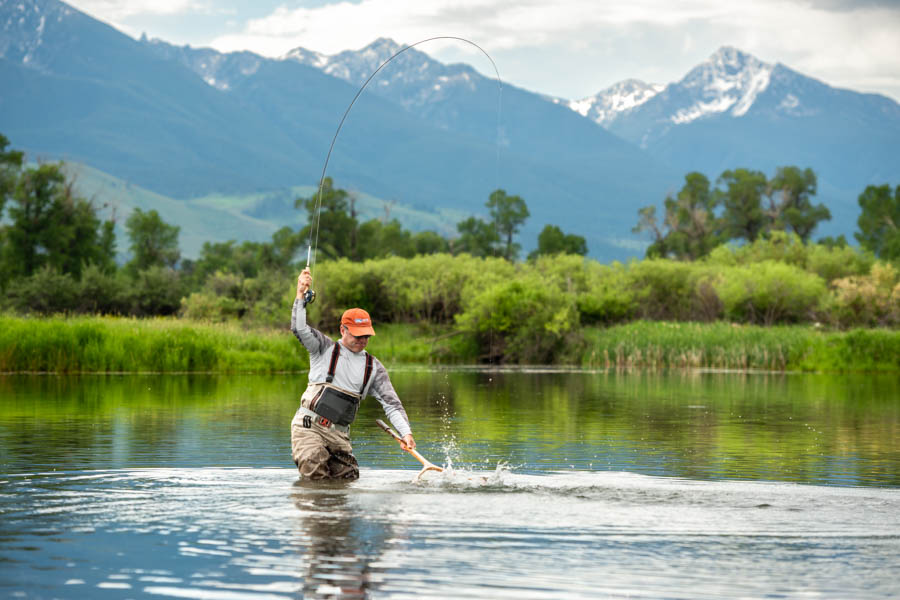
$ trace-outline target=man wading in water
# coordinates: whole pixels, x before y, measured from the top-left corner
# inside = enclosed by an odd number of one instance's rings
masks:
[[[358,479],[359,468],[348,437],[349,427],[355,418],[360,401],[370,394],[376,397],[383,407],[386,415],[402,437],[401,447],[414,450],[415,445],[407,415],[382,363],[363,350],[374,333],[368,312],[358,308],[345,310],[340,323],[341,338],[336,342],[307,325],[304,295],[313,282],[308,267],[298,277],[297,296],[292,309],[291,330],[309,352],[310,366],[307,388],[301,398],[301,405],[291,423],[292,456],[302,476],[309,479]]]

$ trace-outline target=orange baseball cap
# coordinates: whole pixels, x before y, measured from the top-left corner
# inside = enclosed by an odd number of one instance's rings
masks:
[[[371,335],[375,335],[369,314],[365,310],[358,308],[353,308],[345,311],[342,316],[341,320],[341,324],[347,327],[351,334],[355,336]]]

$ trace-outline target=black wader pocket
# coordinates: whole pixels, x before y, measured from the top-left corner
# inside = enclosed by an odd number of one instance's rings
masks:
[[[313,402],[311,408],[316,413],[338,425],[348,426],[352,423],[356,416],[360,399],[355,396],[330,387],[323,387],[321,392]]]

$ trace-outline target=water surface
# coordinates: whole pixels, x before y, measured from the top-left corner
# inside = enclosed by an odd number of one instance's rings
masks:
[[[363,477],[350,485],[299,482],[289,456],[288,425],[304,382],[302,376],[246,377],[183,376],[0,376],[0,596],[36,598],[467,598],[890,598],[899,594],[895,574],[900,566],[900,451],[897,444],[900,388],[896,378],[769,374],[431,371],[395,371],[393,380],[408,409],[422,453],[450,470],[414,482],[417,464],[371,423],[381,412],[372,399],[364,407],[352,434]]]

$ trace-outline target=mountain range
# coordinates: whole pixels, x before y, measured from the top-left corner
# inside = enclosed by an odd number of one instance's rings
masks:
[[[197,209],[180,213],[182,231],[197,229],[204,212],[231,211],[230,238],[246,223],[248,238],[262,236],[261,221],[276,226],[299,223],[290,189],[315,189],[334,139],[326,171],[336,185],[380,201],[420,225],[440,220],[439,215],[484,214],[487,197],[497,187],[525,198],[531,213],[521,238],[526,249],[533,246],[537,232],[548,222],[586,237],[592,255],[605,261],[639,255],[644,244],[630,233],[640,207],[656,203],[679,188],[687,171],[699,170],[714,180],[725,168],[748,167],[772,173],[777,166],[791,164],[813,168],[819,176],[819,195],[836,217],[818,233],[852,233],[857,212],[856,197],[868,183],[900,182],[900,105],[886,97],[837,89],[778,64],[772,66],[736,49],[723,47],[677,82],[664,85],[627,80],[584,100],[571,101],[528,91],[481,74],[468,65],[439,63],[417,47],[401,52],[360,94],[335,137],[342,116],[370,74],[405,46],[383,38],[362,49],[328,56],[298,47],[277,60],[246,52],[227,53],[130,37],[57,0],[1,0],[0,5],[0,131],[33,158],[58,158],[81,163],[124,182],[119,190],[142,189]],[[121,215],[128,213],[128,193],[120,190]]]

